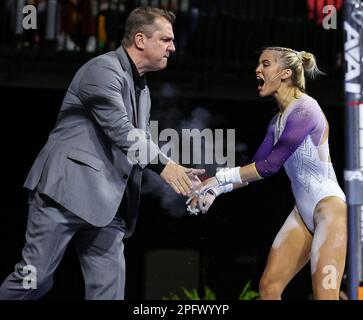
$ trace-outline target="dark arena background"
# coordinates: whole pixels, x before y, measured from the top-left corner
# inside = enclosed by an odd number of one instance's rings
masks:
[[[181,133],[182,129],[225,129],[235,129],[235,153],[236,165],[247,164],[264,137],[268,123],[276,112],[277,106],[273,100],[258,98],[255,70],[261,49],[267,46],[283,46],[315,53],[319,68],[327,74],[307,83],[307,93],[318,100],[330,124],[330,152],[340,185],[344,187],[344,171],[346,167],[346,150],[344,72],[345,65],[344,52],[343,1],[297,0],[205,0],[133,1],[129,0],[97,1],[9,1],[1,0],[0,5],[0,77],[2,157],[2,176],[0,240],[0,282],[4,280],[21,258],[27,218],[27,192],[22,186],[31,166],[53,127],[66,90],[73,76],[83,63],[95,56],[116,48],[120,45],[125,18],[132,9],[140,5],[150,5],[172,9],[177,18],[174,27],[176,51],[165,70],[147,74],[147,82],[151,92],[152,102],[151,120],[158,121],[159,133],[165,128],[172,128]],[[126,300],[163,299],[173,293],[182,297],[182,288],[199,290],[201,296],[207,285],[219,299],[236,300],[249,280],[252,289],[258,292],[258,286],[272,241],[294,205],[290,184],[284,170],[264,181],[252,183],[246,188],[219,197],[206,215],[190,215],[185,208],[185,198],[176,195],[147,169],[143,181],[143,189],[138,223],[134,235],[125,241],[126,271]],[[83,300],[84,285],[75,249],[70,245],[55,275],[54,286],[42,300],[70,299]],[[309,263],[289,284],[282,298],[288,300],[312,300],[310,267]],[[37,5],[37,29],[24,29],[21,24],[25,15],[21,10],[27,4]],[[214,175],[216,164],[186,164],[207,169],[206,177]],[[342,284],[342,298],[348,298],[348,266]],[[326,5],[334,6],[335,11],[323,11]]]

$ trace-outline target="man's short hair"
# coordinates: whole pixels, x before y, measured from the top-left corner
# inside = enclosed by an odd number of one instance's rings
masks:
[[[127,48],[131,46],[133,42],[135,34],[139,32],[145,34],[148,38],[152,36],[153,32],[155,31],[154,24],[156,18],[164,18],[172,24],[176,20],[175,14],[170,11],[163,9],[152,7],[138,7],[131,12],[128,17],[125,24],[124,31],[124,35],[122,41],[122,45]]]

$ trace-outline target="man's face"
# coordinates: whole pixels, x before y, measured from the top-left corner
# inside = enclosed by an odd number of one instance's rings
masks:
[[[175,52],[174,39],[174,35],[172,26],[170,22],[163,18],[155,18],[155,30],[150,38],[145,37],[144,56],[146,60],[146,65],[147,71],[155,71],[163,69],[166,67],[168,59],[171,53]]]

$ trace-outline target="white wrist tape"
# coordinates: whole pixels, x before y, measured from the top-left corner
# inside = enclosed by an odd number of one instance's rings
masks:
[[[231,183],[229,184],[227,184],[215,186],[208,188],[205,191],[204,189],[203,195],[204,195],[209,192],[213,193],[216,197],[220,195],[221,194],[225,193],[230,192],[233,190],[233,184]]]
[[[243,184],[242,183],[242,179],[241,179],[239,171],[240,167],[235,167],[233,168],[223,168],[219,170],[216,174],[216,178],[220,184],[235,183]]]
[[[227,193],[232,191],[233,189],[233,184],[231,183],[228,184],[220,186],[221,193]]]

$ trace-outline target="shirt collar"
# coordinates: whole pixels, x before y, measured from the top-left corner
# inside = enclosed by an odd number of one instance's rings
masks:
[[[127,52],[127,50],[125,50],[125,52],[128,58],[129,62],[131,66],[133,79],[134,81],[136,91],[137,90],[142,90],[145,88],[146,84],[146,79],[145,75],[140,75],[135,64]]]

